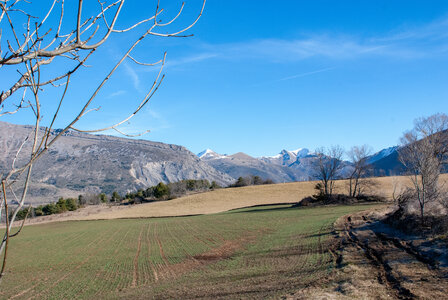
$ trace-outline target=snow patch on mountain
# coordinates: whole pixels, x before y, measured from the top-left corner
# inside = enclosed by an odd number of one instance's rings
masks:
[[[288,166],[289,166],[295,163],[302,158],[304,158],[310,155],[310,151],[306,148],[298,148],[298,149],[290,151],[286,150],[283,150],[278,154],[274,156],[267,156],[259,157],[258,159],[267,163],[271,163],[279,165]]]
[[[300,158],[305,157],[310,154],[310,153],[309,149],[305,148],[301,148],[291,151],[290,152],[294,154],[297,158]]]
[[[217,159],[224,158],[228,157],[226,155],[222,155],[217,153],[210,149],[207,149],[197,154],[198,157],[202,160],[206,160]]]
[[[371,164],[381,159],[390,155],[398,149],[398,146],[393,146],[395,147],[390,147],[382,150],[374,154],[368,158],[367,163],[370,164]]]

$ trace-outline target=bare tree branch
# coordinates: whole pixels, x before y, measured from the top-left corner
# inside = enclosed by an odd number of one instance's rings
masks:
[[[314,168],[314,177],[320,181],[322,190],[321,191],[326,201],[328,201],[332,196],[334,185],[334,181],[338,178],[340,170],[342,166],[342,158],[344,151],[340,146],[333,146],[329,148],[323,147],[316,149],[317,162]]]
[[[448,127],[448,116],[444,114],[436,114],[429,117],[415,120],[414,127],[411,131],[405,132],[401,139],[402,145],[399,151],[399,160],[406,168],[410,179],[413,185],[414,199],[419,204],[421,224],[424,225],[425,216],[427,204],[436,201],[439,196],[440,187],[438,182],[442,166],[447,163],[448,147],[448,137],[447,133]]]
[[[24,205],[31,179],[33,165],[66,131],[73,130],[83,132],[99,132],[111,129],[126,136],[140,136],[150,130],[134,135],[127,134],[117,127],[127,122],[143,109],[159,88],[164,79],[163,71],[166,58],[166,51],[160,60],[154,63],[144,63],[132,57],[132,51],[148,36],[178,37],[187,36],[182,34],[196,24],[203,13],[206,1],[203,1],[199,14],[192,23],[172,33],[158,33],[156,29],[168,26],[178,19],[184,8],[184,2],[178,12],[171,20],[165,23],[158,23],[157,18],[163,11],[158,4],[154,14],[124,29],[115,28],[124,4],[126,0],[115,0],[108,4],[99,2],[101,11],[89,16],[83,0],[78,0],[75,16],[70,23],[71,29],[66,33],[60,33],[64,29],[65,0],[53,0],[42,18],[35,17],[17,4],[22,3],[29,4],[24,0],[0,1],[0,22],[4,21],[6,26],[0,30],[0,69],[17,68],[18,78],[5,90],[0,92],[0,106],[6,110],[0,116],[7,114],[11,115],[25,108],[34,114],[34,125],[32,131],[18,147],[9,170],[1,177],[3,189],[1,193],[4,200],[0,206],[0,216],[4,207],[7,211],[6,188],[10,189],[17,203],[10,216],[7,216],[7,225],[0,247],[0,253],[5,250],[2,274],[4,269],[9,238],[20,233],[26,221],[23,221],[18,231],[10,236],[10,232],[18,213]],[[151,86],[144,97],[138,101],[132,112],[120,121],[104,128],[89,130],[83,130],[76,128],[77,123],[88,113],[98,111],[100,108],[91,108],[93,100],[97,98],[100,91],[127,58],[139,65],[148,66],[161,65]],[[109,39],[112,33],[125,33],[139,26],[147,26],[144,32],[133,43],[93,91],[90,97],[80,102],[80,111],[59,131],[51,130],[59,118],[75,73],[84,67],[93,53]],[[51,88],[63,87],[61,95],[56,102],[48,127],[41,126],[42,118],[42,104],[45,104],[41,95],[46,87]],[[67,63],[55,71],[48,66],[59,60]],[[14,101],[16,95],[20,95],[17,91],[24,91],[19,104],[15,106],[9,101]],[[13,186],[20,184],[21,193],[14,191]],[[108,14],[112,16],[110,23],[106,18]],[[6,28],[9,35],[3,34]],[[11,37],[11,41],[5,38],[6,36]],[[30,20],[36,19],[35,24]],[[54,20],[55,24],[49,24]]]

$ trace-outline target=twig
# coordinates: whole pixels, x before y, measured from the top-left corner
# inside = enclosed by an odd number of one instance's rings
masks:
[[[16,233],[9,235],[9,239],[10,238],[17,236],[21,231],[30,212],[32,207],[31,204],[30,204],[28,208],[27,212],[24,219],[23,220],[21,225],[19,229]]]

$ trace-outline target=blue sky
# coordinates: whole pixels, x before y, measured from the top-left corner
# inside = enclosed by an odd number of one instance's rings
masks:
[[[254,156],[274,155],[282,149],[313,148],[338,144],[347,149],[355,145],[368,144],[376,151],[397,144],[403,131],[412,128],[414,118],[448,111],[448,1],[300,1],[208,0],[203,16],[190,31],[195,36],[187,38],[149,38],[133,53],[136,58],[147,62],[158,61],[167,50],[166,77],[162,85],[145,109],[121,130],[130,134],[150,129],[143,139],[183,145],[195,153],[209,147],[217,152],[230,154],[241,151]],[[80,124],[80,128],[87,129],[109,125],[131,111],[153,82],[158,69],[139,66],[127,61],[118,71],[100,94],[93,106],[101,106],[101,111],[90,113]],[[143,31],[143,27],[125,35],[114,35],[107,43],[88,63],[91,67],[76,74],[62,114],[55,124],[61,128],[73,115],[82,99],[88,97],[129,43]],[[127,1],[119,26],[124,27],[149,15],[155,10],[152,1]],[[179,28],[193,20],[200,9],[201,1],[186,1],[185,13],[171,29]],[[175,14],[180,1],[161,1],[162,7],[166,7],[166,15],[161,15],[162,21]],[[27,125],[32,121],[29,112],[1,120]],[[54,106],[54,93],[49,92],[43,104],[48,106],[48,116]],[[13,73],[2,72],[0,80]]]

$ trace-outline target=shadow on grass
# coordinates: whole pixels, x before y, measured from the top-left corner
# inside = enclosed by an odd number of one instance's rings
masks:
[[[246,207],[228,211],[227,213],[231,214],[238,213],[259,213],[263,212],[282,211],[286,211],[300,209],[293,203],[283,203],[279,204],[273,204],[259,205]]]

